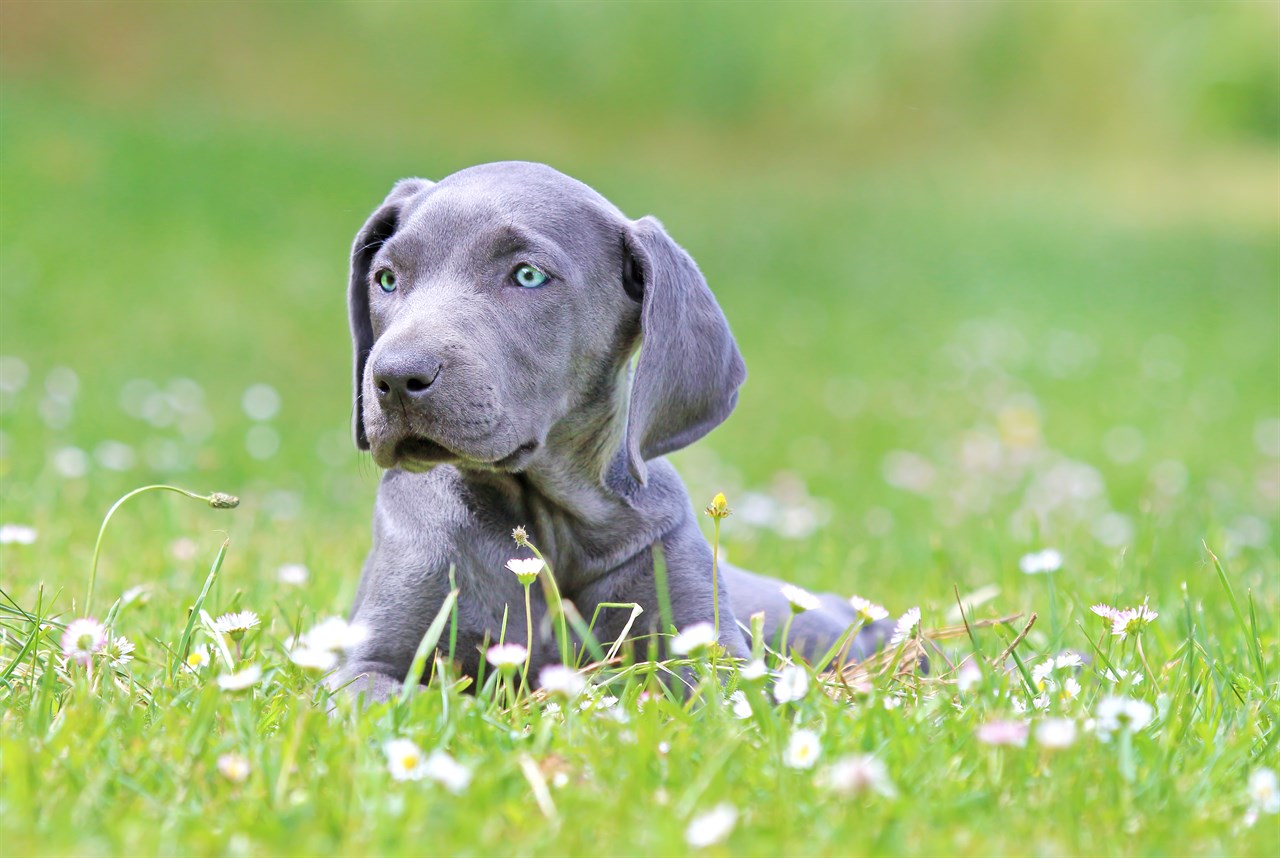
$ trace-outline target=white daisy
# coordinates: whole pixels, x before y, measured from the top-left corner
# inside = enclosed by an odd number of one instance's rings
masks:
[[[749,719],[753,713],[750,703],[743,691],[735,691],[729,698],[734,716],[741,720]]]
[[[865,624],[869,624],[884,619],[889,615],[887,609],[864,598],[856,595],[850,597],[849,603],[856,613],[860,621]]]
[[[80,618],[73,621],[66,626],[61,642],[63,655],[72,661],[85,665],[89,664],[94,655],[103,651],[108,641],[104,626],[94,618]]]
[[[529,651],[523,645],[516,643],[505,643],[492,646],[487,652],[486,656],[489,663],[500,670],[512,669],[522,666]]]
[[[132,661],[134,657],[135,645],[124,636],[112,636],[107,645],[105,651],[110,662],[117,666],[122,666]]]
[[[338,656],[330,650],[314,648],[307,646],[297,646],[290,649],[288,654],[291,662],[303,669],[324,672],[332,670],[337,664]]]
[[[693,848],[703,848],[723,842],[732,832],[738,817],[738,810],[728,803],[722,803],[709,811],[694,817],[686,828],[685,837],[686,844]]]
[[[807,692],[809,683],[808,673],[800,666],[788,663],[780,672],[773,688],[774,699],[780,704],[801,700]]]
[[[309,648],[333,652],[350,650],[365,642],[371,636],[368,627],[361,623],[352,623],[340,617],[329,617],[320,622],[302,636],[300,644]]]
[[[983,672],[974,659],[969,658],[962,663],[957,673],[956,680],[957,690],[961,693],[966,693],[974,687],[982,682]]]
[[[766,665],[762,659],[754,659],[741,667],[739,671],[739,677],[745,681],[752,682],[764,678],[768,672]]]
[[[821,603],[818,597],[804,589],[790,584],[783,584],[780,589],[783,596],[787,599],[793,613],[797,614],[820,608]]]
[[[673,653],[683,656],[693,655],[709,648],[716,643],[716,635],[713,625],[709,623],[696,623],[687,627],[672,639],[670,646]]]
[[[209,648],[205,645],[197,645],[192,647],[187,657],[184,662],[184,667],[191,672],[196,672],[207,666],[210,662]]]
[[[1061,694],[1062,700],[1072,700],[1079,696],[1081,689],[1080,683],[1073,677],[1068,677],[1063,681]]]
[[[217,680],[218,686],[225,691],[240,691],[252,687],[262,678],[262,668],[258,665],[254,664],[234,673],[220,675]]]
[[[1112,621],[1112,634],[1124,640],[1127,636],[1140,634],[1148,625],[1158,617],[1158,613],[1151,610],[1145,602],[1144,604],[1138,607],[1125,610],[1116,614]]]
[[[387,741],[383,747],[388,769],[393,778],[400,781],[411,780],[419,780],[426,775],[425,759],[419,747],[412,740],[400,738]]]
[[[909,638],[920,622],[921,612],[919,607],[913,607],[904,613],[898,620],[893,635],[890,640],[890,646],[897,646]]]
[[[1111,624],[1115,618],[1120,612],[1117,608],[1101,603],[1090,606],[1090,610],[1108,624]]]
[[[246,632],[258,626],[260,621],[258,616],[254,611],[242,611],[224,614],[214,622],[214,628],[218,631],[229,636],[234,640],[240,640]]]
[[[531,585],[545,566],[544,561],[536,557],[529,558],[514,558],[507,561],[506,568],[515,574],[520,584],[525,585]]]
[[[1144,676],[1141,672],[1132,672],[1119,668],[1113,669],[1108,669],[1103,673],[1104,678],[1113,683],[1120,683],[1127,679],[1132,686],[1136,686],[1142,683]]]
[[[216,764],[218,771],[226,778],[234,783],[242,783],[247,780],[251,772],[249,760],[241,754],[235,753],[225,753],[218,757]]]
[[[808,769],[814,766],[820,754],[821,748],[818,735],[810,730],[801,729],[794,732],[790,738],[783,759],[784,765],[790,768],[799,769]]]

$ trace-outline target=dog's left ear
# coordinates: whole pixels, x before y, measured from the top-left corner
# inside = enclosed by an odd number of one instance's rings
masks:
[[[643,485],[647,478],[646,460],[684,447],[698,440],[726,419],[737,403],[737,392],[746,377],[745,365],[724,315],[693,259],[671,239],[657,219],[648,216],[629,224],[624,235],[624,286],[629,294],[641,300],[641,348],[632,383],[625,438],[625,447],[630,474]]]
[[[358,450],[369,450],[369,444],[364,427],[362,409],[362,387],[365,364],[373,345],[373,334],[369,310],[368,283],[370,261],[377,251],[399,228],[404,207],[416,194],[431,187],[433,183],[424,179],[412,178],[397,182],[381,205],[369,218],[357,234],[352,247],[348,292],[349,319],[353,345],[354,367],[353,432]]]

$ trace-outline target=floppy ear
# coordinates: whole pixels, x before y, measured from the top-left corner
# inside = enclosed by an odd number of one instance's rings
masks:
[[[725,420],[737,403],[737,391],[746,376],[745,366],[724,315],[692,258],[670,238],[660,223],[650,216],[629,224],[624,236],[624,285],[628,293],[641,299],[641,348],[632,383],[626,431],[625,447],[630,474],[643,485],[647,477],[645,461],[691,444]]]
[[[402,212],[407,202],[418,193],[432,186],[430,181],[413,178],[398,181],[383,203],[369,218],[357,234],[352,248],[348,294],[348,308],[354,355],[354,398],[353,431],[357,448],[368,451],[369,447],[362,416],[362,384],[366,360],[373,347],[373,335],[368,302],[368,282],[370,261],[380,246],[394,234],[400,225]]]

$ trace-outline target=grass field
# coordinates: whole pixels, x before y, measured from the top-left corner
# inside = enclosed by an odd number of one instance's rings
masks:
[[[944,4],[926,27],[899,7],[817,5],[744,17],[710,5],[680,21],[696,47],[668,42],[672,8],[444,6],[420,13],[335,3],[306,18],[280,8],[143,12],[140,6],[7,5],[0,25],[0,564],[0,835],[6,854],[944,854],[1276,854],[1280,827],[1264,774],[1280,770],[1280,173],[1274,5],[991,4],[969,17]],[[508,702],[492,685],[474,694],[441,681],[397,703],[358,713],[288,658],[286,639],[348,609],[364,554],[377,472],[352,446],[344,285],[350,238],[395,179],[507,156],[545,160],[595,186],[633,217],[653,212],[700,263],[735,330],[751,373],[736,414],[706,440],[674,457],[698,506],[728,494],[722,549],[738,565],[885,605],[894,617],[919,605],[925,633],[979,620],[1018,618],[936,641],[928,677],[886,669],[846,684],[814,676],[800,699],[778,703],[772,678],[712,680],[703,658],[695,693],[664,695],[644,665],[586,671],[589,687],[573,700]],[[127,664],[62,660],[63,626],[111,611],[111,631],[137,646]],[[93,605],[83,605],[99,523],[121,494],[154,481],[241,496],[233,511],[159,492],[129,500],[105,532]],[[390,770],[386,744],[400,738],[446,754],[402,781]],[[1089,608],[1099,603],[1157,611],[1142,632],[1120,639]],[[190,609],[199,602],[210,617],[254,610],[262,622],[238,642],[210,632]],[[1021,559],[1050,548],[1063,558],[1057,571],[1025,574]],[[263,672],[247,689],[225,689],[227,676],[253,666]],[[1088,663],[1032,672],[1067,649]],[[1129,701],[1138,729],[1114,723],[1115,699]],[[203,646],[212,660],[196,672],[180,663]],[[1008,657],[996,663],[1034,611],[1038,619]],[[203,602],[200,595],[225,540],[225,556]],[[536,65],[501,45],[538,47]],[[970,654],[981,673],[951,669]]]

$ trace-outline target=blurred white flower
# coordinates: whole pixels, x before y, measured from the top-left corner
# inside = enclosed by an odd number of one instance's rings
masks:
[[[1057,549],[1047,548],[1040,551],[1026,554],[1019,560],[1019,568],[1025,574],[1038,574],[1051,573],[1057,571],[1061,568],[1063,561],[1062,555]]]
[[[1143,674],[1137,671],[1132,672],[1119,668],[1114,669],[1116,670],[1108,669],[1103,673],[1104,678],[1113,683],[1120,683],[1128,679],[1130,685],[1135,686],[1141,684],[1144,678]]]
[[[788,663],[780,672],[773,688],[774,699],[780,704],[801,700],[807,692],[809,683],[808,673],[800,666]]]
[[[451,793],[458,794],[464,791],[470,783],[472,775],[470,770],[455,760],[446,752],[442,750],[435,750],[429,756],[424,765],[425,776],[444,786]]]
[[[866,625],[888,617],[888,610],[883,607],[857,595],[849,597],[849,603],[856,613],[859,620]]]
[[[961,664],[956,677],[957,690],[962,693],[966,693],[974,687],[982,682],[983,673],[973,658],[968,658]]]
[[[314,626],[300,638],[299,645],[309,648],[331,652],[348,651],[358,646],[367,640],[370,635],[368,627],[361,623],[352,623],[340,617],[328,617]]]
[[[1120,612],[1117,608],[1101,603],[1091,606],[1090,611],[1097,615],[1109,625],[1113,622],[1115,618]]]
[[[1260,814],[1274,815],[1280,812],[1280,782],[1275,771],[1262,766],[1249,774],[1247,790],[1250,802],[1244,822],[1247,827],[1254,826]]]
[[[541,669],[539,676],[539,686],[550,694],[573,698],[585,690],[586,682],[578,671],[561,664],[551,664]]]
[[[207,666],[211,662],[207,645],[195,645],[191,649],[187,657],[184,662],[184,667],[191,672],[196,672]]]
[[[280,566],[277,572],[277,578],[280,583],[292,586],[302,586],[307,583],[309,576],[309,570],[304,564],[298,563],[290,563]]]
[[[387,741],[383,747],[388,769],[393,778],[400,781],[413,780],[419,780],[426,775],[425,759],[419,747],[412,740],[400,738]]]
[[[242,783],[247,780],[251,772],[249,760],[240,753],[226,753],[219,756],[216,763],[217,769],[225,778],[234,783]]]
[[[814,766],[820,754],[821,747],[818,735],[810,730],[801,729],[794,732],[789,739],[783,758],[784,765],[790,768],[801,769],[808,769]]]
[[[757,658],[747,663],[740,668],[739,673],[739,677],[745,681],[752,682],[764,678],[768,673],[767,667],[762,659]]]
[[[781,587],[781,594],[787,599],[793,613],[797,614],[820,608],[821,604],[817,596],[797,586],[784,583]]]
[[[247,689],[256,684],[262,678],[262,668],[258,665],[254,664],[234,673],[220,675],[217,680],[218,687],[225,691],[239,691]]]
[[[870,791],[887,798],[896,797],[896,791],[888,775],[887,768],[882,761],[871,755],[854,755],[841,758],[818,775],[817,782],[821,786],[847,796],[852,796]]]
[[[124,636],[111,636],[105,650],[106,654],[111,663],[118,666],[122,666],[132,661],[134,657],[135,645]]]
[[[1095,728],[1099,736],[1104,739],[1109,739],[1111,734],[1119,731],[1138,732],[1148,725],[1154,717],[1154,709],[1144,701],[1125,697],[1107,696],[1100,701],[1095,710]]]
[[[909,638],[920,622],[921,612],[919,607],[913,607],[907,611],[899,618],[894,632],[890,640],[890,646],[897,646]]]
[[[489,663],[500,670],[516,668],[524,664],[528,651],[523,645],[516,643],[505,643],[492,646],[487,652],[486,656]]]
[[[73,621],[66,626],[61,642],[63,655],[72,661],[85,665],[89,664],[94,655],[103,651],[107,644],[107,636],[103,625],[94,618],[80,618]]]
[[[1050,749],[1059,749],[1067,747],[1074,743],[1076,736],[1076,727],[1075,722],[1068,719],[1056,718],[1047,718],[1036,725],[1035,736],[1037,744]]]
[[[692,655],[709,648],[716,643],[716,635],[713,625],[709,623],[696,623],[686,628],[673,638],[670,645],[672,652],[678,655]]]
[[[749,719],[753,713],[750,703],[743,691],[735,691],[729,698],[734,716],[741,720]]]
[[[1003,745],[1022,746],[1026,744],[1029,729],[1029,725],[1023,721],[996,720],[984,723],[977,729],[977,738],[982,742],[989,745],[999,746]]]
[[[0,525],[0,544],[11,544],[30,545],[36,541],[38,534],[34,528],[26,525],[11,523]]]
[[[331,670],[337,665],[338,657],[333,651],[303,645],[299,645],[289,649],[288,653],[291,662],[303,669],[324,672]]]
[[[731,834],[738,817],[738,810],[728,803],[722,803],[709,811],[694,817],[686,828],[685,837],[686,844],[693,848],[703,848],[723,842]]]

